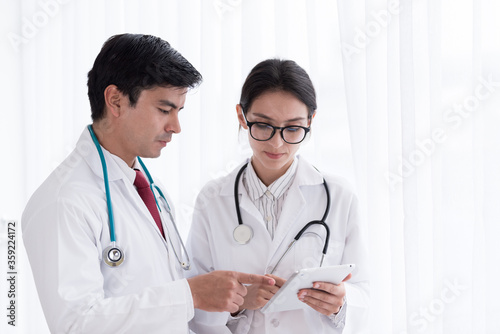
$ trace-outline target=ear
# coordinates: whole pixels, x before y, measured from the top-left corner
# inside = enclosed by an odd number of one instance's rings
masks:
[[[119,117],[122,111],[121,106],[124,102],[124,95],[121,93],[116,85],[110,85],[106,87],[104,92],[105,104],[106,109],[109,111],[109,114],[115,117]]]
[[[243,115],[243,111],[241,105],[237,103],[236,108],[238,119],[240,126],[244,128],[244,129],[248,129],[245,119]]]

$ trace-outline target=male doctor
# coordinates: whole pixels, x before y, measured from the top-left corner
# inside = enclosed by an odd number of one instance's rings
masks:
[[[162,211],[143,198],[142,191],[151,191],[144,170],[138,161],[138,157],[158,157],[173,135],[181,130],[177,114],[184,106],[187,90],[201,83],[201,75],[193,66],[165,41],[153,36],[125,34],[111,37],[104,45],[88,75],[88,89],[93,121],[90,129],[84,129],[74,151],[48,178],[32,196],[22,216],[23,236],[43,310],[51,332],[58,333],[188,333],[188,322],[193,316],[195,308],[210,311],[236,311],[242,303],[247,290],[243,284],[261,283],[274,285],[274,281],[267,277],[228,271],[218,271],[184,280],[179,258],[182,241],[175,235],[171,219]],[[105,263],[106,249],[111,243],[111,236],[104,178],[107,174],[115,225],[116,244],[124,254],[124,262],[115,266]],[[97,147],[101,149],[107,168],[102,166]],[[96,143],[91,136],[91,129],[95,133]]]

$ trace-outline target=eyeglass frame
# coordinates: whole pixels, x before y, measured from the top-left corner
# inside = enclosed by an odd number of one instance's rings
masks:
[[[274,136],[276,132],[276,130],[280,130],[280,135],[283,141],[289,144],[299,144],[303,142],[307,135],[310,131],[310,126],[308,127],[301,126],[297,125],[293,125],[282,127],[277,127],[267,123],[263,122],[249,122],[246,117],[245,113],[242,109],[242,114],[247,125],[249,129],[249,132],[251,136],[254,140],[261,141],[267,141],[271,140]],[[264,140],[255,138],[252,134],[251,127],[255,124],[263,124],[272,128],[273,128],[273,132],[271,134],[269,138]],[[301,128],[305,131],[304,136],[300,141],[293,143],[287,141],[284,137],[283,133],[283,129],[287,129],[288,128]]]

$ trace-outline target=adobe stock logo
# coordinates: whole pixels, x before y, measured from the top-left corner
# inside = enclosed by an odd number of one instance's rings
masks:
[[[26,44],[31,40],[36,37],[40,30],[46,26],[50,21],[50,19],[55,17],[60,10],[60,6],[68,3],[71,0],[40,0],[38,3],[39,8],[30,18],[24,17],[22,19],[21,34],[19,34],[12,32],[7,33],[7,37],[16,51],[19,52],[21,45]]]
[[[389,25],[394,17],[399,16],[401,9],[398,1],[394,0],[388,3],[387,9],[382,9],[378,11],[371,11],[370,15],[372,19],[367,21],[363,30],[358,27],[355,28],[355,33],[351,43],[342,42],[342,51],[344,59],[349,64],[355,56],[360,54],[363,50],[367,48],[371,42],[379,36]]]
[[[420,307],[418,311],[413,312],[409,317],[409,325],[417,328],[418,331],[425,331],[431,323],[443,314],[448,305],[456,301],[468,287],[461,285],[456,279],[452,282],[445,280],[444,282],[444,286],[439,296],[430,301],[427,307]]]
[[[459,129],[466,120],[473,115],[484,102],[492,97],[500,88],[500,81],[494,78],[491,72],[486,78],[482,76],[478,78],[478,83],[475,87],[472,93],[464,98],[461,103],[457,103],[443,111],[443,126],[432,128],[430,132],[430,136],[416,142],[416,148],[404,156],[399,157],[399,164],[390,171],[385,173],[385,177],[392,190],[395,190],[398,185],[402,183],[405,178],[409,177],[415,173],[417,169],[433,156],[439,146],[445,143],[448,139],[450,133]]]
[[[225,12],[230,12],[234,10],[241,5],[242,0],[215,0],[213,3],[215,11],[216,11],[220,18],[222,18]]]

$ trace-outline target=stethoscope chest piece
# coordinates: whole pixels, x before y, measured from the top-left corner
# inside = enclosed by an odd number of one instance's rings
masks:
[[[104,261],[108,266],[113,267],[119,266],[123,261],[124,259],[124,254],[122,250],[115,246],[109,246],[103,250],[103,257]]]
[[[251,227],[247,225],[241,224],[234,229],[233,233],[233,237],[236,242],[242,245],[246,244],[252,239],[253,235],[253,231]]]

